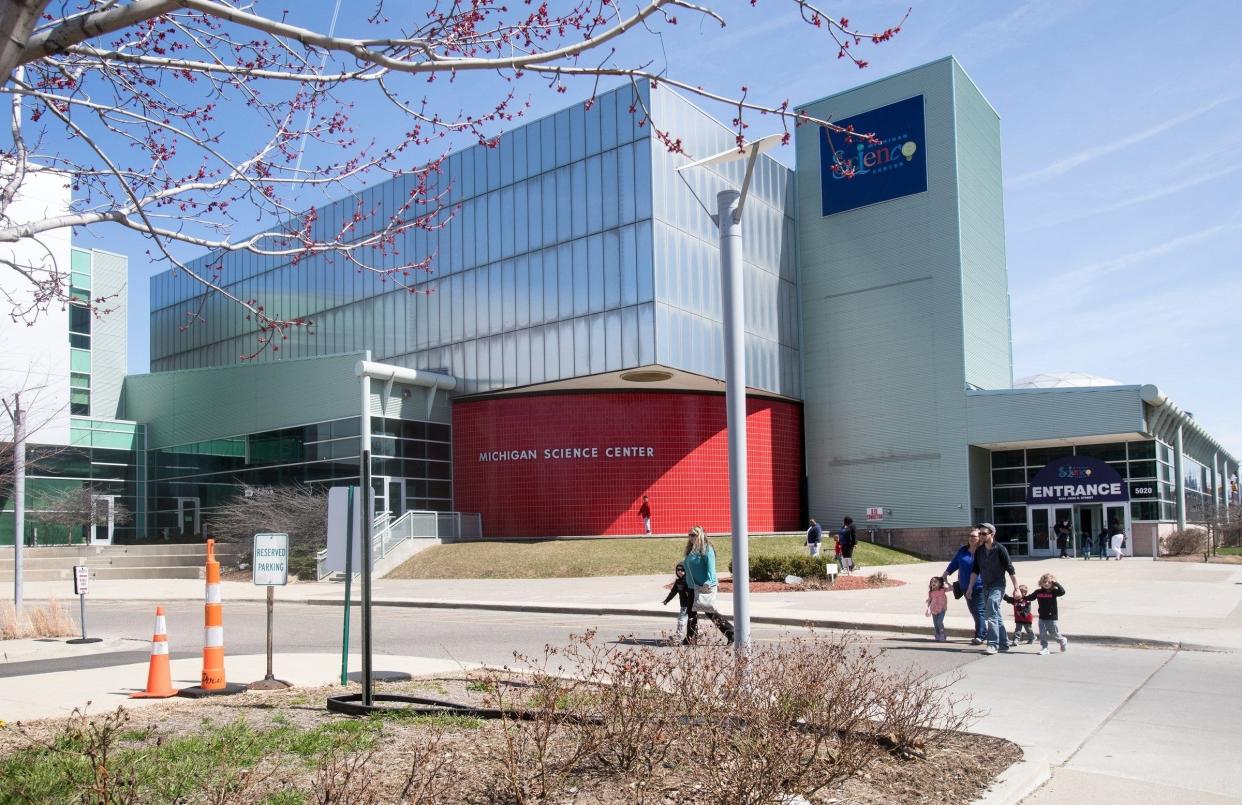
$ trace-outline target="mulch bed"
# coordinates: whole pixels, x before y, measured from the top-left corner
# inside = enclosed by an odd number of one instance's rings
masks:
[[[963,732],[935,734],[921,758],[902,758],[877,748],[875,760],[842,784],[814,795],[810,802],[858,804],[970,802],[980,796],[1005,769],[1022,758],[1021,748],[1003,739]],[[457,805],[509,802],[497,782],[506,741],[500,721],[436,725],[413,719],[386,719],[366,762],[368,774],[349,783],[358,794],[364,786],[380,802],[400,802],[398,789],[414,757],[414,747],[440,733],[436,757],[445,763],[437,774],[440,783],[434,801]],[[145,738],[127,739],[126,750],[201,731],[205,723],[224,725],[243,720],[259,731],[287,725],[310,729],[350,718],[328,712],[323,705],[328,696],[342,693],[339,687],[250,693],[225,699],[175,700],[130,711],[126,729]],[[639,801],[661,805],[696,805],[708,802],[675,764],[667,761],[643,779],[641,793],[632,777],[588,771],[576,774],[551,801],[562,805],[627,805]],[[464,674],[381,685],[383,692],[430,696],[465,703],[485,703],[470,677]],[[271,768],[261,775],[255,796],[293,790],[307,792],[313,802],[317,783],[314,769],[298,761],[268,762]],[[46,740],[58,734],[65,720],[53,719],[0,728],[0,758],[28,744],[22,733]]]

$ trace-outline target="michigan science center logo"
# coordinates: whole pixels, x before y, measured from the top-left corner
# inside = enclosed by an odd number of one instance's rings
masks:
[[[855,132],[856,136],[820,130],[822,215],[827,216],[922,192],[927,191],[924,99],[921,95],[835,122],[841,126]],[[875,135],[875,142],[865,141],[858,135]]]

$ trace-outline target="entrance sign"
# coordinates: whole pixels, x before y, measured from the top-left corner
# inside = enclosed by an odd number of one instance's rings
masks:
[[[254,535],[252,572],[253,584],[257,586],[285,586],[288,582],[288,535],[283,533],[263,533]]]
[[[821,190],[822,215],[826,216],[921,192],[927,191],[926,150],[923,96],[919,95],[887,106],[834,122],[861,135],[873,134],[879,142],[868,142],[861,138],[820,128]]]
[[[1069,456],[1053,460],[1037,473],[1031,481],[1027,494],[1027,505],[1074,503],[1128,502],[1130,498],[1128,488],[1118,472],[1108,464],[1097,459],[1084,456]]]

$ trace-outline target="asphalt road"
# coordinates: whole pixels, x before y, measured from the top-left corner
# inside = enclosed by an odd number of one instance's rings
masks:
[[[536,657],[548,644],[564,644],[570,636],[595,627],[598,639],[636,643],[655,641],[674,626],[676,610],[671,604],[667,619],[383,607],[374,608],[373,644],[377,670],[382,670],[384,654],[447,658],[469,663],[502,664],[512,662],[516,651]],[[133,640],[133,649],[49,660],[0,664],[0,677],[92,668],[146,661],[155,617],[152,604],[111,601],[88,603],[87,622],[89,636]],[[342,613],[339,607],[282,603],[275,608],[274,647],[277,653],[338,652],[341,646]],[[936,673],[979,659],[979,653],[962,644],[935,644],[922,637],[862,633],[869,642],[890,649],[884,661],[917,665]],[[225,647],[229,654],[259,654],[265,652],[266,610],[262,603],[229,603],[225,609]],[[171,656],[177,658],[201,654],[203,605],[193,601],[165,605]],[[751,638],[756,642],[782,640],[807,631],[785,627],[754,626]],[[351,616],[351,651],[359,651],[359,610],[354,606]],[[709,623],[703,622],[704,631],[714,631]]]

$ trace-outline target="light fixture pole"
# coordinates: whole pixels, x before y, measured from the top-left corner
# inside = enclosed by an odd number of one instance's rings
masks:
[[[678,171],[701,166],[725,163],[745,158],[747,162],[741,190],[725,189],[717,193],[717,211],[712,218],[718,229],[721,266],[726,393],[733,569],[733,589],[735,648],[740,657],[749,651],[750,635],[746,410],[743,260],[741,222],[742,212],[758,156],[781,141],[784,135],[776,134],[680,167]]]
[[[14,394],[13,406],[10,406],[7,399],[2,402],[12,422],[13,465],[14,481],[13,489],[14,499],[14,609],[19,622],[23,612],[24,544],[26,469],[25,465],[26,451],[26,418],[21,406],[21,392]]]

